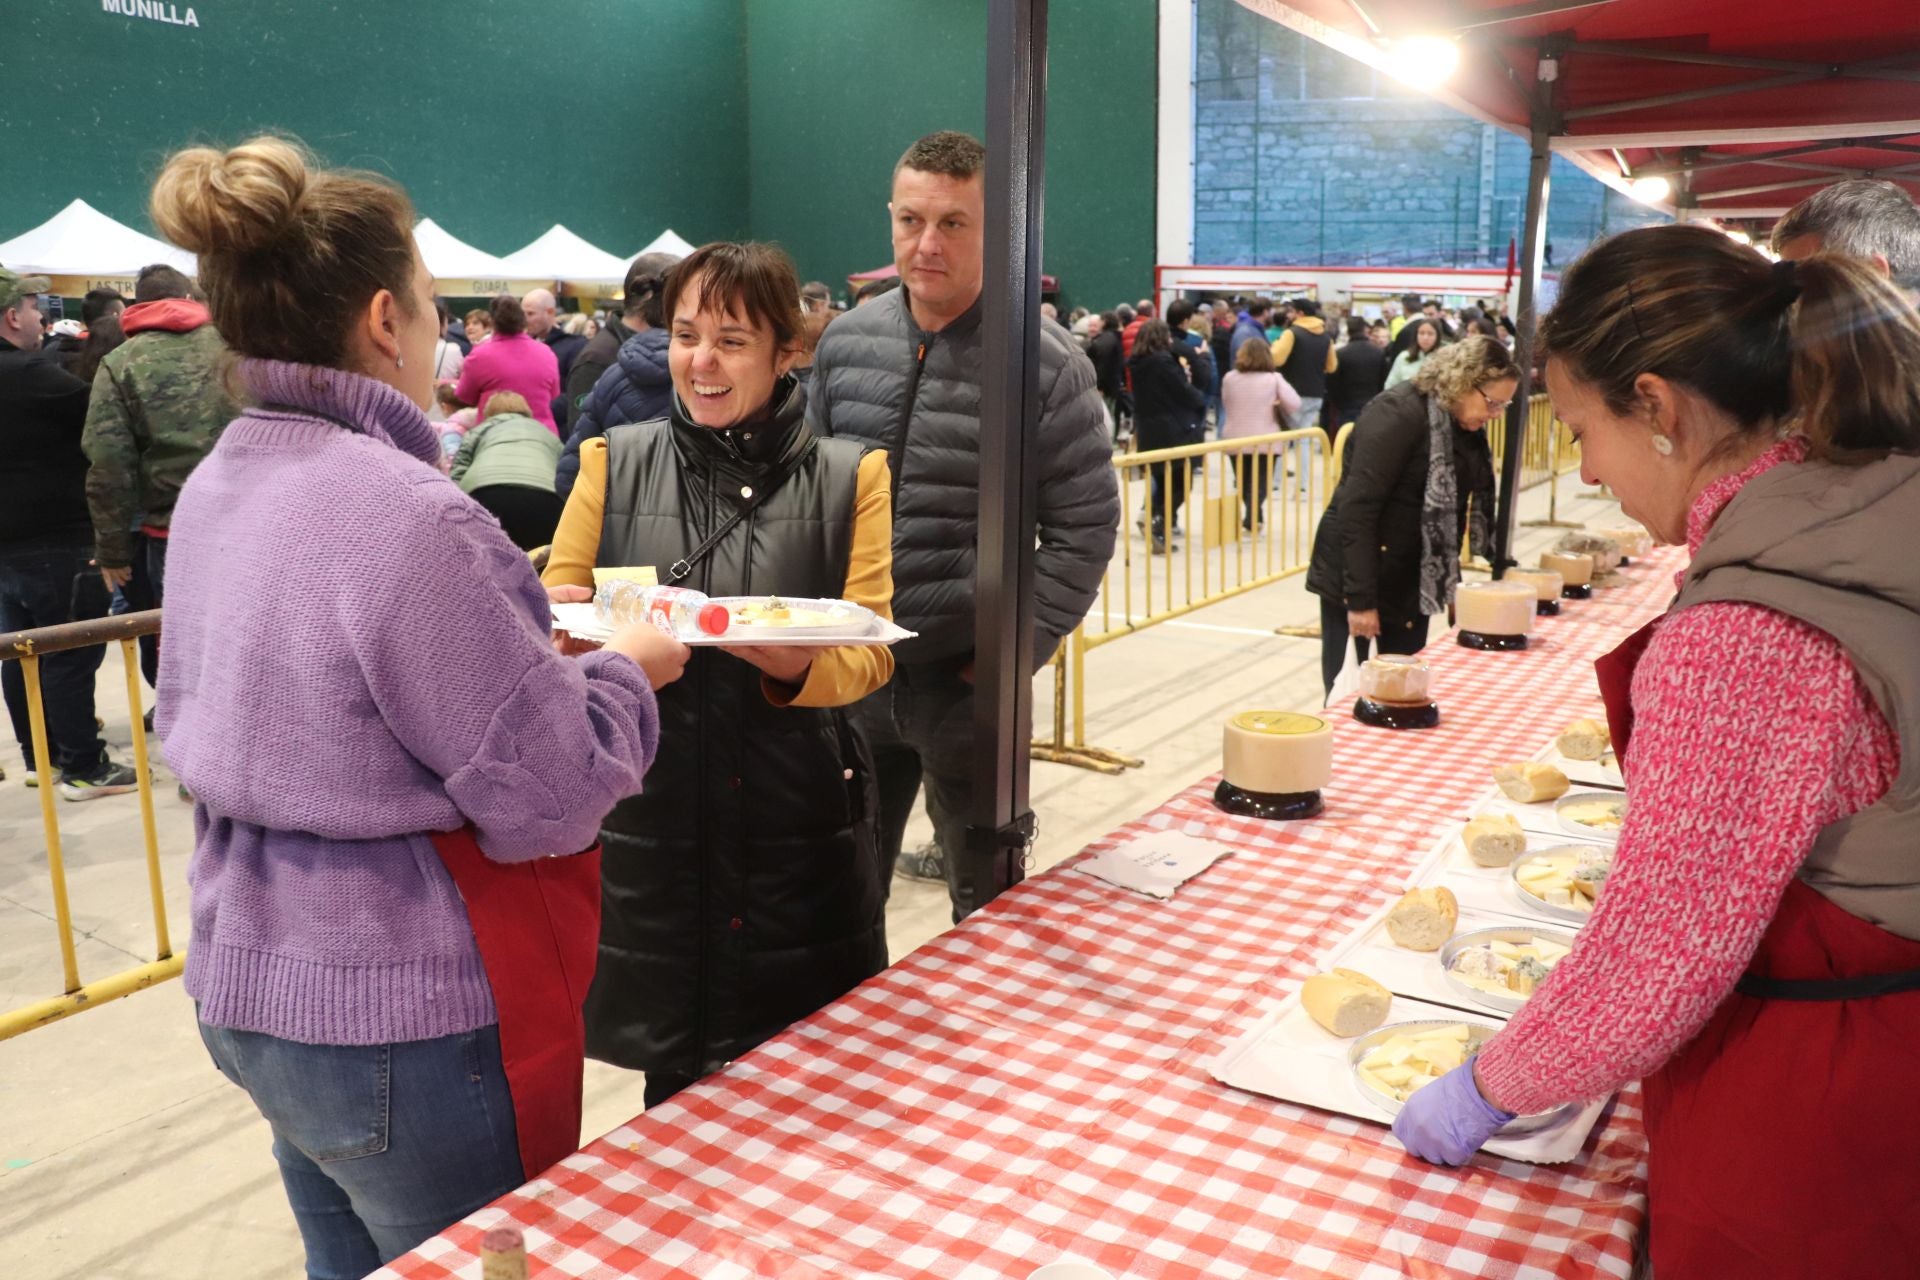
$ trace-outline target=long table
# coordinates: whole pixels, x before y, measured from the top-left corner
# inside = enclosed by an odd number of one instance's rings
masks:
[[[1484,1156],[1456,1171],[1408,1157],[1380,1126],[1232,1090],[1209,1077],[1206,1062],[1315,970],[1328,949],[1400,889],[1411,867],[1489,786],[1491,765],[1531,756],[1572,717],[1599,714],[1591,662],[1665,605],[1681,555],[1666,548],[1622,571],[1624,582],[1542,620],[1526,652],[1478,654],[1439,636],[1427,649],[1444,721],[1436,730],[1394,733],[1336,716],[1335,775],[1323,817],[1287,825],[1230,817],[1209,803],[1214,779],[1201,781],[1052,870],[1034,877],[853,992],[702,1083],[619,1128],[379,1273],[407,1280],[476,1277],[482,1231],[509,1221],[525,1229],[535,1276],[1016,1278],[1065,1255],[1091,1261],[1128,1280],[1267,1280],[1272,1277],[1627,1276],[1645,1209],[1646,1150],[1638,1088],[1621,1092],[1574,1163],[1543,1168]],[[1075,869],[1082,857],[1143,832],[1170,828],[1226,841],[1239,849],[1163,902],[1124,892]]]

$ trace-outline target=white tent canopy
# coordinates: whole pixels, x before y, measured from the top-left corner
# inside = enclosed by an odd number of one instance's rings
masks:
[[[636,253],[635,257],[648,253],[664,252],[684,257],[693,253],[696,247],[673,230],[669,228]]]
[[[504,278],[509,275],[499,258],[458,239],[429,218],[421,221],[414,229],[415,240],[422,258],[429,272],[437,278]]]
[[[0,264],[17,273],[93,279],[129,279],[149,264],[164,263],[191,275],[196,269],[195,255],[130,228],[76,198],[48,221],[0,245]]]
[[[621,284],[625,277],[627,261],[597,247],[558,223],[531,243],[500,260],[504,274],[517,279],[559,280],[591,284]]]

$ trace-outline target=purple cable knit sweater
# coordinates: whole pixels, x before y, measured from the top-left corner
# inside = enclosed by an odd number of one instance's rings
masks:
[[[239,373],[253,407],[232,423],[182,491],[171,523],[157,726],[168,761],[196,798],[196,846],[190,872],[192,936],[184,979],[205,1023],[320,1044],[373,1044],[445,1036],[495,1022],[494,1003],[460,897],[426,834],[473,825],[486,855],[506,863],[585,849],[615,801],[637,791],[658,743],[657,707],[641,669],[617,654],[564,659],[550,648],[548,600],[529,563],[490,516],[429,463],[441,446],[425,415],[399,392],[367,377],[308,366],[246,360]]]

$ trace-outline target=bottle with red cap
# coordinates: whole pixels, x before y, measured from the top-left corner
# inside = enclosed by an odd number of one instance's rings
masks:
[[[683,640],[717,637],[727,632],[731,620],[728,609],[701,592],[686,588],[667,586],[648,586],[632,582],[613,583],[596,600],[596,613],[603,620],[617,625],[645,621],[650,622],[667,634]]]

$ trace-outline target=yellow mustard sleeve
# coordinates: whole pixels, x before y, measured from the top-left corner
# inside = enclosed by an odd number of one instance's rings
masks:
[[[549,560],[541,581],[548,586],[571,585],[593,588],[592,570],[596,562],[604,521],[607,462],[606,440],[600,438],[586,441],[581,448],[579,474],[567,501],[554,535]]]
[[[1282,331],[1281,335],[1270,344],[1271,355],[1276,369],[1284,365],[1290,357],[1294,342],[1294,336],[1290,327]]]
[[[863,457],[857,475],[855,516],[844,598],[873,610],[881,618],[892,620],[891,513],[890,474],[885,451],[876,450]],[[762,689],[770,703],[780,706],[833,707],[849,705],[886,685],[894,671],[893,655],[886,646],[839,646],[822,650],[813,661],[800,689],[762,677]],[[586,480],[586,460],[583,450],[582,481]]]
[[[1330,341],[1326,361],[1324,372],[1331,374],[1338,369],[1338,359],[1337,350]]]

